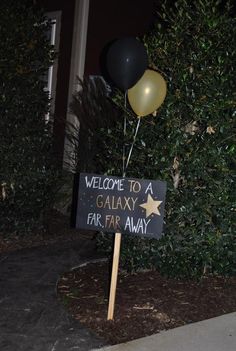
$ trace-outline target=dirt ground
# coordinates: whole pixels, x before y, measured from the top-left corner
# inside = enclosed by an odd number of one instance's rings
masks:
[[[110,266],[108,262],[103,263],[89,264],[76,270],[66,273],[60,279],[58,285],[58,295],[73,317],[111,344],[115,344],[150,335],[165,330],[236,311],[236,277],[230,278],[215,277],[209,276],[203,278],[200,282],[193,281],[169,279],[163,277],[156,271],[141,272],[130,275],[119,271],[114,321],[107,321],[107,316],[109,289]]]

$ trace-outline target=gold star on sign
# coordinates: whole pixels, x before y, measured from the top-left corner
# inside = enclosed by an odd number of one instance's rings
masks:
[[[162,202],[163,201],[158,201],[154,200],[150,194],[148,194],[147,202],[140,205],[138,205],[146,210],[146,218],[152,214],[152,213],[157,215],[161,216],[159,209],[159,207]]]

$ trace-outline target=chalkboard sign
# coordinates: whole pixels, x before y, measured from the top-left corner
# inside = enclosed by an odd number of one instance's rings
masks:
[[[159,238],[162,233],[164,210],[166,187],[166,183],[162,181],[158,181],[128,178],[122,178],[111,176],[106,176],[93,174],[81,173],[80,177],[76,223],[76,228],[90,229],[114,233],[118,232],[143,236]]]

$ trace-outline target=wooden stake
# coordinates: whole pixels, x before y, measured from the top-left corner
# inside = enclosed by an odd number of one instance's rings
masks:
[[[114,251],[113,258],[112,271],[110,289],[109,302],[108,311],[107,320],[113,320],[114,312],[114,308],[116,292],[117,281],[119,262],[120,251],[121,237],[121,233],[117,233],[115,234]]]

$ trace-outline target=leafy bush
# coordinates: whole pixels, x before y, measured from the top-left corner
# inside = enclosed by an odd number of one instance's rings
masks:
[[[8,0],[2,0],[0,7],[0,22],[1,36],[5,39],[0,41],[0,109],[1,113],[0,126],[0,210],[1,216],[0,233],[29,232],[36,224],[41,223],[43,218],[42,214],[49,204],[52,198],[52,186],[55,181],[56,173],[52,163],[51,153],[52,143],[52,126],[45,122],[45,116],[48,111],[49,105],[48,93],[44,91],[45,85],[45,76],[53,59],[53,51],[47,39],[47,32],[50,28],[50,24],[43,15],[42,11],[34,6],[35,1],[27,0],[18,1]]]
[[[236,33],[236,22],[229,5],[207,0],[198,0],[191,2],[184,0],[178,0],[172,5],[162,4],[157,22],[152,32],[144,38],[150,61],[150,67],[159,71],[167,81],[168,89],[166,100],[154,118],[150,116],[142,119],[138,138],[126,176],[165,180],[168,184],[165,218],[165,236],[159,241],[128,237],[124,236],[121,257],[127,269],[136,269],[156,266],[163,273],[176,276],[198,277],[207,272],[223,274],[235,274],[236,260],[235,207],[235,158],[236,154],[235,135],[235,125],[236,105],[235,101],[236,81],[236,51],[235,47]],[[102,130],[104,142],[100,151],[104,156],[100,160],[103,165],[103,171],[112,174],[121,174],[123,137],[122,136],[122,123],[117,123],[115,128]],[[126,142],[130,143],[137,119],[127,110],[129,132]],[[106,250],[111,247],[111,239],[103,234],[98,237],[98,246]],[[116,103],[122,106],[122,96],[116,95]]]

